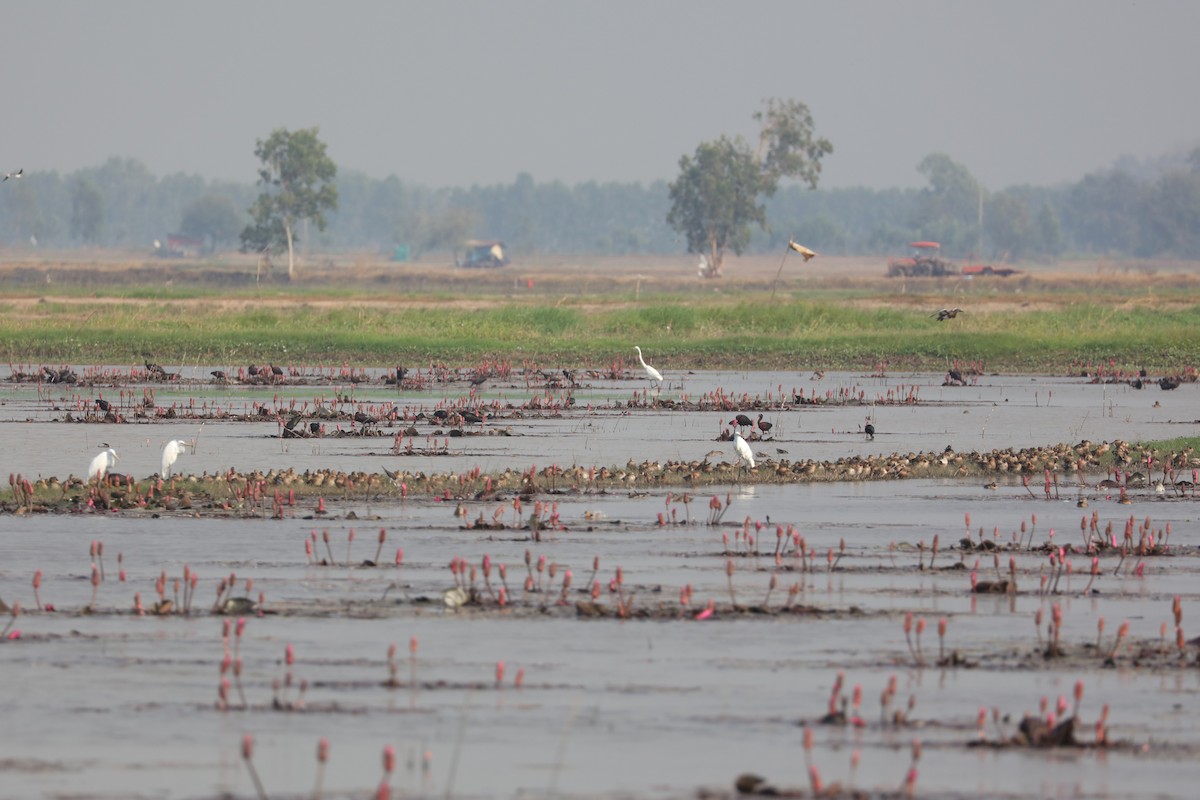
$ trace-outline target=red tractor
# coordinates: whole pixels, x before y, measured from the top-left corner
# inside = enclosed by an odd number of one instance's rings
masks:
[[[917,241],[909,244],[914,250],[909,258],[889,258],[887,272],[890,277],[902,276],[906,277],[919,276],[944,276],[961,274],[958,267],[940,257],[940,243],[931,241]]]
[[[931,241],[917,241],[909,244],[914,250],[909,258],[889,258],[886,274],[890,277],[935,276],[983,276],[987,275],[1008,276],[1021,272],[1013,268],[974,264],[965,266],[960,270],[953,262],[940,258],[940,243]]]

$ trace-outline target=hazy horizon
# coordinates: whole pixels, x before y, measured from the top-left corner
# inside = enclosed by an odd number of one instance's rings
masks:
[[[9,33],[0,57],[7,83],[3,169],[73,171],[116,156],[138,159],[156,174],[195,173],[208,179],[254,182],[254,142],[277,128],[317,127],[340,168],[437,187],[508,183],[524,171],[540,182],[648,182],[676,177],[679,157],[721,134],[755,136],[752,114],[766,97],[793,98],[809,104],[819,134],[832,140],[835,152],[824,161],[821,188],[923,186],[915,165],[928,153],[943,152],[966,166],[988,189],[1075,181],[1124,157],[1154,158],[1200,145],[1200,110],[1184,93],[1187,80],[1200,72],[1200,54],[1190,41],[1200,22],[1200,4],[1181,2],[946,2],[748,2],[564,3],[545,0],[420,4],[365,1],[336,6],[312,0],[185,4],[136,1],[35,3],[19,0],[6,6]]]

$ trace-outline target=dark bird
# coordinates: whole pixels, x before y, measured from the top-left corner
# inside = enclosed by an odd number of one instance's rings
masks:
[[[312,435],[319,435],[321,430],[320,422],[314,421],[309,423],[309,430]]]
[[[214,370],[209,373],[218,381],[223,382],[227,381],[227,376],[225,372],[221,370]]]
[[[764,433],[769,432],[773,427],[773,423],[769,422],[765,422],[763,419],[763,414],[759,413],[757,421],[757,427]]]
[[[157,377],[161,377],[165,374],[165,370],[161,366],[147,360],[144,360],[145,367],[148,373]]]
[[[944,381],[944,385],[963,385],[965,382],[961,373],[959,370],[952,368],[948,371],[946,380]]]
[[[871,422],[867,422],[864,427],[864,434],[869,438],[867,439],[873,440],[875,435],[875,427]]]
[[[285,425],[285,430],[292,431],[302,421],[303,417],[301,414],[295,414],[289,419]]]
[[[1162,390],[1173,390],[1178,388],[1180,384],[1180,379],[1175,376],[1166,376],[1159,379],[1158,384]]]
[[[738,427],[753,427],[753,420],[744,414],[737,414],[734,419],[729,420],[727,424],[734,425]]]
[[[363,425],[375,424],[378,420],[362,411],[356,411],[353,418],[356,422]]]
[[[252,377],[257,377],[261,369],[256,365],[252,364],[247,367],[248,374]]]
[[[470,386],[479,386],[486,382],[490,376],[486,372],[472,376],[469,380]]]
[[[464,410],[461,414],[462,419],[469,424],[478,424],[484,422],[484,417],[478,414],[468,410]]]
[[[931,316],[939,321],[943,321],[955,318],[963,309],[957,308],[944,308],[933,314]]]
[[[284,375],[284,371],[281,367],[271,364],[270,369],[273,375],[277,377],[281,377]]]
[[[0,182],[8,181],[10,178],[17,179],[21,178],[23,171],[23,167],[14,173],[6,173],[3,178]]]
[[[102,398],[97,398],[94,402],[97,408],[104,412],[108,412],[110,409],[110,403]]]
[[[1133,378],[1129,383],[1131,387],[1137,390],[1141,390],[1144,386],[1144,383],[1141,377]]]
[[[432,412],[432,417],[439,421],[443,422],[449,417],[449,412],[445,409],[438,409]]]

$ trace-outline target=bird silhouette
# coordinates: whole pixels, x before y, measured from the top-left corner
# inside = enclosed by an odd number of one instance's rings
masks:
[[[4,177],[0,182],[8,181],[11,178],[16,179],[20,179],[23,173],[23,167],[14,173],[5,173]]]
[[[954,308],[944,308],[931,315],[931,317],[936,318],[937,321],[943,321],[955,318],[958,314],[962,312],[962,309],[956,307]]]
[[[868,439],[873,440],[875,436],[876,431],[874,425],[868,421],[865,425],[863,430]]]
[[[733,419],[729,420],[727,424],[734,425],[738,427],[753,427],[754,422],[751,418],[744,414],[739,413]]]
[[[773,423],[763,420],[763,414],[759,413],[757,421],[757,428],[764,433],[768,433],[773,427]]]

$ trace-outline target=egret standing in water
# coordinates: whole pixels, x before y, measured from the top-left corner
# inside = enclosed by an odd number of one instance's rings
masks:
[[[93,458],[89,467],[87,479],[90,482],[94,477],[99,481],[103,481],[107,473],[115,464],[119,457],[113,448],[109,447],[107,443],[102,444],[106,449]]]
[[[194,446],[194,444],[185,440],[172,440],[167,443],[162,451],[161,472],[161,476],[164,480],[169,476],[171,468],[177,459],[185,450],[189,446]]]
[[[661,372],[646,363],[643,357],[639,346],[635,346],[635,350],[637,351],[641,365],[650,379],[656,382],[659,389],[661,389],[661,385],[663,381],[663,376]]]
[[[738,431],[734,435],[735,450],[738,456],[738,461],[740,465],[744,461],[752,470],[756,466],[752,450],[747,442]]]

